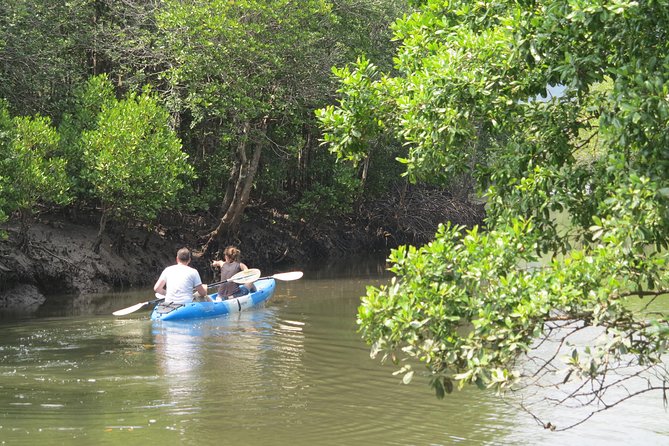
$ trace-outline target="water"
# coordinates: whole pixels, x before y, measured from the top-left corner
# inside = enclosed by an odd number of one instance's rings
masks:
[[[375,267],[344,270],[320,269],[295,282],[278,282],[275,297],[264,307],[229,317],[186,323],[151,323],[145,311],[122,319],[111,316],[111,311],[151,298],[149,290],[59,300],[18,321],[6,319],[0,322],[0,443],[15,445],[147,445],[340,445],[569,444],[618,444],[669,445],[669,417],[658,394],[632,400],[568,432],[543,431],[526,415],[489,393],[470,388],[437,401],[421,376],[407,386],[392,374],[393,369],[369,358],[369,350],[356,331],[355,314],[366,285],[386,280]]]

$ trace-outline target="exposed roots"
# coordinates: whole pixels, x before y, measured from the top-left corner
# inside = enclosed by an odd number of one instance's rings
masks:
[[[388,239],[388,244],[395,246],[403,244],[422,245],[433,239],[439,224],[449,222],[469,227],[482,224],[485,213],[483,205],[455,199],[448,191],[431,188],[412,186],[403,190],[397,189],[386,198],[369,203],[361,216],[368,220],[367,227],[381,237]]]

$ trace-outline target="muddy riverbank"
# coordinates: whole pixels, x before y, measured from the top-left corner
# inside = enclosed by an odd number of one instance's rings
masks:
[[[99,252],[92,249],[97,229],[94,215],[87,218],[42,213],[31,223],[27,246],[19,246],[18,228],[10,223],[4,227],[9,236],[0,242],[0,309],[38,305],[51,295],[73,293],[97,293],[119,288],[146,286],[154,282],[164,267],[174,262],[174,254],[179,247],[188,246],[197,254],[215,220],[200,216],[181,216],[164,219],[170,223],[156,225],[150,228],[130,225],[112,225],[105,236]],[[484,214],[482,206],[457,200],[444,192],[423,192],[367,203],[355,213],[337,221],[314,223],[296,221],[276,210],[253,206],[248,208],[243,226],[236,234],[221,239],[209,252],[195,258],[193,264],[206,280],[214,275],[210,267],[211,259],[220,258],[220,251],[230,244],[240,246],[245,263],[268,274],[334,258],[375,253],[382,255],[400,244],[421,244],[429,241],[439,223],[448,220],[461,224],[470,225],[481,223]]]

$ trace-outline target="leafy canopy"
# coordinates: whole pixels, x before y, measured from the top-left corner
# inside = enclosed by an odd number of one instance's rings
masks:
[[[181,144],[173,129],[169,125],[169,114],[148,89],[140,94],[130,93],[124,100],[115,100],[102,106],[94,129],[83,131],[81,139],[83,148],[84,176],[93,189],[93,195],[104,205],[102,210],[118,217],[146,219],[156,218],[157,212],[173,205],[176,193],[183,188],[185,178],[193,175],[193,168],[187,162],[187,156],[181,149]]]
[[[619,383],[641,381],[626,390],[633,395],[660,388],[669,377],[663,361],[669,330],[667,314],[646,311],[651,302],[668,291],[667,248],[669,240],[669,39],[669,2],[617,0],[591,2],[556,0],[529,2],[486,2],[429,0],[420,2],[421,10],[394,23],[395,38],[402,42],[395,59],[397,75],[379,74],[367,60],[360,60],[341,74],[341,103],[319,113],[327,142],[342,158],[362,159],[379,133],[388,133],[405,142],[409,154],[401,160],[410,179],[445,180],[464,171],[473,174],[488,204],[487,230],[442,226],[432,243],[420,248],[398,248],[390,256],[396,278],[389,286],[369,287],[359,310],[359,324],[365,339],[373,344],[373,351],[397,361],[417,358],[426,365],[438,397],[468,383],[501,391],[552,385],[564,393],[556,404],[600,402],[585,418],[623,400],[605,392]],[[574,335],[588,328],[601,335],[588,345],[574,341]],[[406,383],[414,374],[410,360],[400,370]],[[546,353],[544,339],[556,340],[553,353]],[[553,96],[551,85],[562,92]]]
[[[4,222],[11,213],[18,211],[24,218],[32,212],[32,208],[41,203],[66,204],[70,198],[68,192],[70,184],[65,172],[66,160],[56,155],[59,137],[49,118],[39,116],[11,117],[5,102],[0,100],[0,222]]]

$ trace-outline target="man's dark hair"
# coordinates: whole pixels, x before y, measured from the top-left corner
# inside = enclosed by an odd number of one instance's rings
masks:
[[[191,254],[189,249],[184,247],[184,248],[179,249],[177,253],[177,258],[181,261],[186,263],[190,261],[191,259]]]

